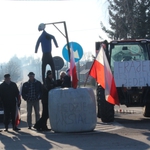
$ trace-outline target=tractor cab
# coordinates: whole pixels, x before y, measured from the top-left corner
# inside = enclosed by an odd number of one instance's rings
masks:
[[[105,43],[107,48],[105,50],[108,61],[114,77],[117,90],[119,98],[119,101],[121,105],[125,105],[128,107],[144,107],[144,110],[143,115],[146,117],[150,117],[150,63],[150,40],[144,39],[135,39],[133,40],[129,39],[127,40],[115,40],[108,43],[104,42]],[[99,109],[99,115],[102,119],[103,122],[111,122],[113,119],[114,113],[113,106],[104,102],[103,90],[105,90],[100,86],[98,86],[97,91],[97,98]],[[103,42],[96,42],[96,49],[98,49],[98,44],[100,50],[100,47]],[[102,108],[103,106],[101,105],[105,105],[104,109]]]

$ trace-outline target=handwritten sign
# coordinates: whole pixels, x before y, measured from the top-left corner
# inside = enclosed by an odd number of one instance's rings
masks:
[[[123,87],[121,86],[129,87],[133,87],[146,86],[147,84],[150,85],[150,61],[125,61],[123,62],[114,62],[114,75],[116,86],[117,87]]]
[[[77,124],[88,124],[93,122],[92,117],[90,121],[88,118],[89,117],[88,114],[93,112],[88,111],[90,110],[90,105],[89,105],[85,102],[79,102],[77,103],[57,103],[57,108],[58,112],[62,112],[59,114],[57,112],[56,117],[56,124],[57,126],[61,124],[61,125],[65,125],[66,127],[66,125]]]
[[[79,88],[75,89],[71,88],[57,88],[51,90],[50,89],[48,102],[49,114],[51,129],[56,132],[77,132],[90,131],[94,129],[95,128],[97,119],[96,118],[96,103],[95,96],[94,92],[92,88]]]

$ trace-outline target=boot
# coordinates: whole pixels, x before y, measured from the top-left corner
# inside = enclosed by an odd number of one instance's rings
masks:
[[[5,130],[3,131],[8,131],[8,125],[5,125]]]
[[[20,128],[14,127],[13,130],[15,131],[22,130]]]

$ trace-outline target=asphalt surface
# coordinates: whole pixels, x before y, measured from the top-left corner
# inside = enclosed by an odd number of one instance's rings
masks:
[[[0,150],[28,150],[35,149],[40,150],[59,149],[92,149],[89,147],[87,147],[87,143],[91,143],[91,136],[93,140],[97,137],[97,136],[103,132],[107,132],[120,129],[123,128],[121,125],[115,122],[106,124],[107,123],[102,123],[100,119],[98,117],[97,120],[97,124],[95,129],[91,132],[71,133],[56,133],[53,131],[44,131],[40,132],[36,131],[33,127],[30,131],[27,127],[26,121],[21,121],[20,125],[18,127],[22,129],[19,131],[13,131],[10,124],[8,132],[4,131],[4,126],[1,122],[0,127],[2,131],[0,134],[0,140],[1,138],[0,146]],[[92,145],[93,149],[98,149],[97,145]],[[87,141],[83,140],[87,137],[88,137]]]
[[[0,130],[2,130],[0,133],[0,150],[45,150],[54,149],[79,150],[79,149],[86,150],[118,150],[116,149],[127,150],[124,146],[117,143],[117,139],[123,141],[124,143],[124,138],[120,138],[119,136],[115,134],[111,134],[111,132],[118,130],[120,130],[124,128],[122,125],[116,122],[108,123],[103,123],[100,118],[97,118],[97,122],[96,126],[94,130],[90,132],[70,133],[56,133],[53,131],[44,131],[40,132],[35,130],[34,128],[30,129],[28,129],[26,121],[26,107],[22,108],[21,122],[18,127],[22,129],[19,131],[13,131],[10,123],[9,127],[8,132],[5,132],[3,123],[0,123]],[[116,107],[115,109],[115,113],[133,113],[135,112],[131,110],[121,109],[120,107]],[[48,119],[48,127],[51,129],[50,124]],[[127,149],[130,150],[130,148]],[[36,118],[31,118],[34,119]]]
[[[95,128],[94,131],[90,132],[70,133],[56,133],[53,131],[46,131],[40,132],[36,131],[33,127],[30,131],[27,126],[26,119],[26,115],[27,114],[23,113],[21,118],[22,118],[20,125],[17,127],[21,128],[21,130],[16,132],[12,130],[11,125],[9,125],[9,129],[7,133],[4,130],[4,126],[1,122],[0,124],[0,128],[3,132],[0,132],[0,150],[48,150],[52,149],[57,150],[63,149],[68,150],[121,150],[137,150],[141,144],[139,141],[131,139],[133,137],[127,138],[126,139],[126,135],[128,135],[128,133],[122,124],[117,123],[119,122],[105,123],[101,122],[101,118],[97,118],[97,123]],[[122,113],[126,113],[132,115],[135,113],[138,115],[140,113],[141,115],[141,110],[137,109],[136,108],[133,112],[133,108],[129,109],[126,110],[126,107],[116,107],[115,110],[115,115],[118,115]],[[149,150],[147,145],[144,145],[145,149]],[[120,133],[119,132],[123,134],[121,137],[119,134],[116,134],[117,132]],[[48,126],[50,129],[50,124],[48,119]],[[136,138],[136,134],[130,134]],[[132,143],[134,142],[135,144]]]

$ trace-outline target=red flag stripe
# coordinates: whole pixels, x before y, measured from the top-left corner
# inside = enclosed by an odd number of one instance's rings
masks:
[[[78,78],[77,80],[76,67],[75,65],[72,71],[72,84],[73,88],[77,88]]]
[[[102,64],[101,64],[96,60],[94,61],[89,73],[90,75],[91,76],[96,79],[96,80],[99,85],[100,83],[103,88],[105,87],[105,85],[104,80],[102,80],[100,79],[103,78],[104,79],[105,77],[103,66]]]
[[[78,79],[77,76],[76,67],[74,57],[73,50],[74,49],[70,48],[70,73],[72,84],[72,85],[73,88],[77,88]]]
[[[20,112],[18,106],[16,104],[16,113],[15,122],[15,126],[19,125],[20,123]]]
[[[90,75],[94,78],[96,79],[97,83],[101,85],[105,90],[105,97],[107,101],[113,104],[118,104],[119,106],[119,101],[117,91],[115,84],[115,83],[110,67],[105,54],[103,47],[102,46],[89,72],[89,76]]]

